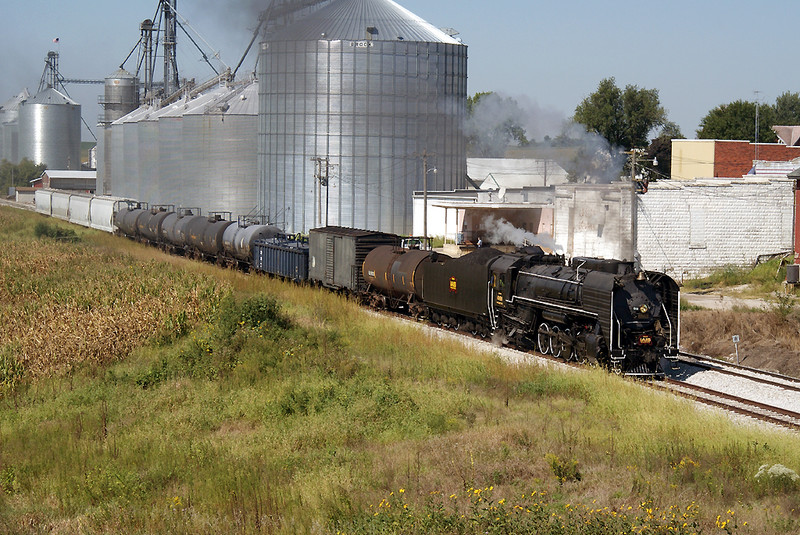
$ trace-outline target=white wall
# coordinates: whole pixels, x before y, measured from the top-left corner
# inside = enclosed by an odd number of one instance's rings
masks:
[[[562,247],[568,256],[586,256],[610,259],[632,260],[631,193],[630,182],[616,182],[611,184],[596,184],[564,185],[556,186],[554,237],[555,242]]]
[[[706,275],[716,269],[727,265],[752,266],[759,255],[792,250],[793,206],[793,182],[785,179],[709,179],[689,181],[661,181],[651,184],[646,194],[637,196],[637,246],[644,268],[652,270],[665,271],[677,279]]]

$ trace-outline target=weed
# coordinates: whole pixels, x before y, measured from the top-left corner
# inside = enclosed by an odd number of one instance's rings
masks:
[[[582,476],[578,468],[578,462],[574,459],[562,459],[555,455],[550,453],[549,453],[544,457],[560,485],[569,481],[581,481]]]

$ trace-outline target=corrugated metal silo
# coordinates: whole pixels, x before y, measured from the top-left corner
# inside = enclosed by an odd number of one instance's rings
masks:
[[[463,187],[466,170],[466,145],[462,127],[466,113],[467,47],[390,0],[335,0],[326,7],[268,36],[261,48],[259,62],[260,98],[259,143],[260,200],[263,211],[284,224],[289,233],[329,224],[406,234],[412,232],[412,193],[423,189],[423,154],[429,154],[427,165],[438,172],[428,174],[428,190],[450,190]],[[328,187],[315,177],[315,169],[329,170]]]
[[[184,176],[193,183],[192,193],[198,197],[191,205],[204,207],[207,211],[229,211],[236,215],[256,214],[257,210],[258,161],[257,156],[258,100],[258,82],[248,82],[232,87],[226,87],[214,92],[211,99],[188,110],[183,117],[184,151]]]
[[[101,103],[104,108],[104,123],[109,124],[135,110],[139,106],[138,87],[138,79],[133,74],[121,68],[106,78],[105,77],[104,92],[104,98]]]
[[[68,169],[79,170],[81,166],[80,149],[81,106],[53,88],[48,88],[21,103],[19,110],[19,157],[29,159],[35,163],[44,163],[51,169]]]
[[[13,164],[19,163],[19,129],[18,127],[19,107],[22,102],[30,98],[30,94],[26,88],[24,90],[4,103],[0,108],[0,159],[5,159]]]

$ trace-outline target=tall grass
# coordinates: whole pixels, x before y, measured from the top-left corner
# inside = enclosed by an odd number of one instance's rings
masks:
[[[11,533],[525,533],[694,532],[779,533],[798,528],[797,487],[765,483],[754,478],[762,465],[800,469],[800,449],[795,435],[760,428],[737,426],[724,417],[595,369],[569,373],[503,363],[498,357],[370,313],[335,294],[199,264],[160,259],[160,253],[119,240],[126,253],[114,253],[114,239],[88,232],[78,244],[66,245],[57,253],[95,264],[102,257],[106,268],[88,268],[84,280],[104,280],[109,293],[95,292],[92,300],[112,300],[116,280],[124,280],[122,295],[137,299],[155,288],[170,301],[164,277],[181,287],[204,288],[208,279],[230,290],[197,315],[192,306],[174,309],[180,329],[164,330],[164,321],[116,357],[88,361],[65,376],[56,369],[29,377],[26,387],[0,401],[0,531]],[[11,267],[38,255],[20,247],[2,247],[0,260]],[[51,276],[47,282],[22,279],[53,291],[78,292],[70,277]],[[117,261],[130,262],[134,268],[114,269]]]

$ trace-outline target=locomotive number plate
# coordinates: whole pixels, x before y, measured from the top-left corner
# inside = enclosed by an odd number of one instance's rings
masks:
[[[648,345],[652,344],[652,340],[651,336],[647,335],[641,335],[639,338],[639,344],[642,345]]]

